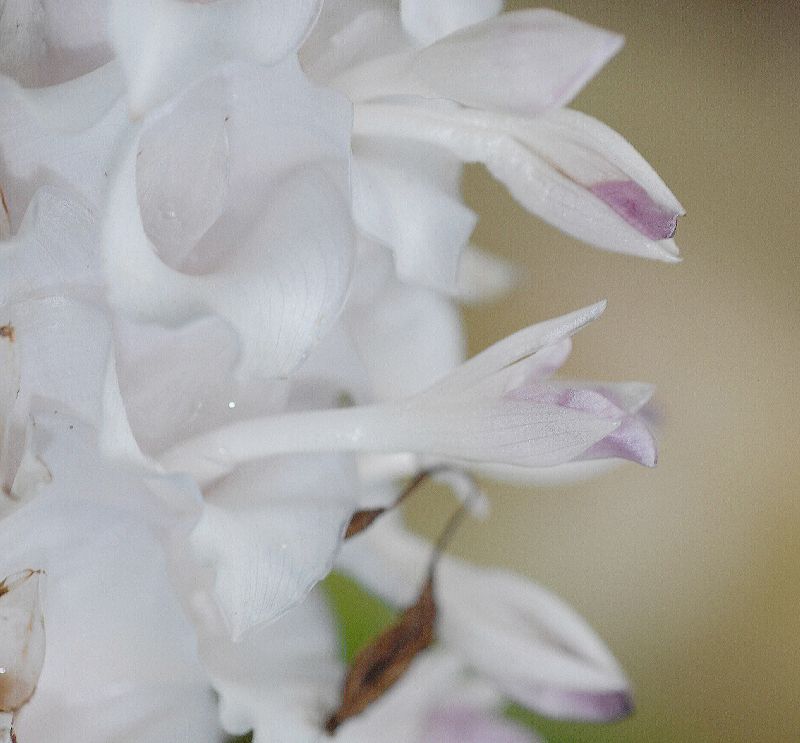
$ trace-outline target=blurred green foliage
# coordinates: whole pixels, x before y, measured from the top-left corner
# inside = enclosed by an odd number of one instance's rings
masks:
[[[329,575],[323,583],[323,588],[340,629],[343,660],[348,664],[352,662],[359,651],[369,643],[373,638],[394,621],[398,614],[382,601],[362,588],[354,580],[335,572]]]

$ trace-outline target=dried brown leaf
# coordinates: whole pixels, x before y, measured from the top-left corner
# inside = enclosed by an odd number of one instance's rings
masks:
[[[346,720],[363,712],[366,708],[384,695],[404,674],[416,656],[433,643],[436,609],[433,592],[433,578],[429,577],[415,603],[404,611],[398,620],[358,654],[346,677],[340,706],[330,717],[326,724],[327,732],[332,733]]]
[[[10,324],[0,326],[0,338],[7,338],[10,342],[14,342],[16,338],[16,334],[14,326]]]

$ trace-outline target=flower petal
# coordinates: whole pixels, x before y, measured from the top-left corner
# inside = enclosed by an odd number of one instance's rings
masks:
[[[401,168],[385,159],[355,157],[353,164],[353,213],[357,226],[366,234],[393,249],[395,253],[397,272],[401,279],[432,287],[448,293],[454,293],[461,254],[477,222],[477,215],[456,199],[434,185],[428,185],[423,180],[410,177],[406,167]]]
[[[552,347],[559,345],[580,329],[600,316],[607,306],[604,300],[571,313],[530,326],[505,338],[469,359],[451,373],[437,385],[431,388],[431,392],[445,389],[451,392],[462,392],[481,384],[483,389],[489,382],[497,395],[508,391],[511,379],[517,378],[521,370],[511,368],[519,362],[531,358],[540,351],[545,351],[545,366],[552,364]],[[534,358],[530,367],[527,363],[522,367],[526,373],[539,369],[540,359]]]
[[[14,492],[14,479],[22,458],[33,400],[45,401],[54,412],[70,412],[98,426],[102,425],[104,414],[103,394],[111,358],[111,328],[109,319],[94,306],[58,296],[35,300],[25,300],[6,306],[3,310],[15,332],[14,343],[1,339],[6,346],[3,354],[9,362],[2,371],[15,379],[13,401],[4,411],[2,445],[2,484],[7,495]]]
[[[438,400],[426,393],[418,398],[413,412],[401,408],[396,411],[386,404],[386,427],[393,429],[384,435],[394,446],[385,445],[384,451],[407,450],[461,461],[513,464],[537,467],[561,464],[580,456],[595,443],[604,439],[620,425],[617,421],[553,405],[544,405],[507,399],[492,400],[466,395]]]
[[[177,326],[209,312],[221,317],[237,330],[241,342],[240,376],[284,376],[294,369],[333,323],[346,297],[353,255],[353,238],[346,184],[349,149],[349,105],[338,95],[312,88],[293,60],[267,70],[252,66],[228,65],[214,74],[224,84],[195,86],[176,104],[150,117],[143,127],[145,132],[176,115],[182,123],[171,128],[175,136],[194,126],[192,101],[202,97],[227,129],[229,153],[229,187],[224,210],[187,256],[186,247],[200,232],[189,223],[176,234],[183,258],[180,272],[162,262],[145,231],[136,191],[136,159],[142,143],[131,144],[113,179],[104,233],[108,254],[109,293],[112,304],[138,319]],[[217,213],[221,192],[212,198],[195,183],[181,181],[180,161],[193,153],[179,146],[180,155],[174,169],[175,179],[146,210],[170,208],[179,201],[186,219],[207,209]],[[221,142],[219,131],[204,118],[196,124],[215,142]],[[151,138],[151,145],[161,145],[151,160],[157,162],[162,149],[175,140],[174,136]],[[191,198],[176,193],[181,185],[191,192]],[[287,106],[275,106],[275,100],[292,101]],[[218,91],[220,100],[203,98]],[[216,190],[220,182],[217,175],[211,179]],[[217,168],[220,160],[214,155],[212,167]],[[211,220],[204,217],[201,229]]]
[[[16,236],[0,245],[0,305],[12,303],[19,300],[69,292],[90,297],[97,295],[102,284],[102,270],[99,251],[99,226],[93,209],[80,198],[69,191],[46,185],[37,191],[30,202]]]
[[[520,281],[519,272],[516,266],[473,245],[467,245],[462,254],[459,266],[457,297],[460,301],[468,304],[493,301],[513,290]]]
[[[612,655],[586,622],[552,594],[521,577],[504,571],[480,569],[445,555],[437,564],[435,586],[439,615],[438,635],[445,646],[490,680],[504,694],[522,704],[552,716],[611,720],[630,708],[629,684]],[[429,567],[431,548],[402,528],[399,518],[391,514],[376,522],[370,529],[345,543],[337,564],[383,598],[398,606],[407,604]]]
[[[476,108],[534,116],[548,109],[566,105],[596,73],[622,46],[623,38],[548,8],[505,13],[447,36],[419,52],[413,66],[414,73],[440,95]]]
[[[0,79],[0,186],[12,233],[17,230],[30,201],[39,187],[49,185],[66,188],[82,196],[95,208],[101,206],[108,183],[107,177],[114,151],[128,125],[123,104],[119,100],[123,81],[112,63],[76,80],[40,90],[24,90],[8,79]]]
[[[657,174],[624,138],[601,122],[580,112],[569,109],[561,109],[536,119],[525,137],[529,142],[535,138],[537,149],[546,160],[567,174],[571,179],[587,188],[637,231],[654,241],[664,241],[672,238],[676,230],[677,218],[686,212]]]
[[[166,264],[179,270],[187,256],[220,215],[225,207],[229,188],[229,143],[226,123],[230,105],[224,90],[206,92],[204,98],[192,97],[185,104],[144,131],[140,138],[136,164],[136,181],[137,197],[145,231]],[[212,84],[223,86],[223,82],[217,78]]]
[[[219,740],[214,703],[198,661],[193,633],[168,579],[164,547],[152,526],[165,522],[164,513],[141,481],[123,470],[103,464],[75,418],[67,425],[53,416],[41,424],[48,430],[41,455],[54,476],[52,482],[42,488],[39,495],[0,521],[0,537],[4,546],[0,568],[6,572],[33,564],[48,572],[44,605],[47,639],[46,658],[35,696],[18,714],[14,725],[20,739],[65,742],[79,738],[90,743],[129,740],[147,742],[189,739],[211,743]]]
[[[656,465],[657,449],[655,441],[645,422],[627,409],[639,410],[655,391],[651,385],[636,383],[609,385],[607,390],[604,385],[581,382],[571,383],[562,381],[552,382],[535,382],[514,389],[510,394],[515,399],[523,399],[549,404],[553,404],[588,413],[596,417],[619,421],[619,426],[580,455],[581,459],[623,458],[649,466]],[[620,402],[625,408],[619,407]]]
[[[490,743],[536,743],[542,740],[530,730],[510,720],[505,719],[498,713],[491,715],[482,710],[463,705],[447,707],[436,711],[429,718],[426,730],[426,739],[434,740],[438,743]]]
[[[120,389],[129,421],[137,441],[145,453],[155,456],[175,442],[242,418],[273,413],[284,409],[289,389],[285,380],[270,380],[241,384],[233,378],[238,359],[239,348],[235,334],[225,322],[216,317],[204,317],[176,329],[149,324],[141,325],[118,319],[115,324],[117,364]]]
[[[501,702],[496,693],[482,680],[466,675],[463,661],[455,655],[440,648],[432,648],[417,656],[405,673],[387,692],[358,715],[346,720],[337,731],[336,738],[344,743],[371,743],[378,740],[405,741],[441,741],[440,737],[431,735],[431,731],[442,732],[436,717],[451,708],[468,709],[476,714],[497,712]]]
[[[396,9],[379,0],[349,0],[345,3],[324,2],[319,16],[308,37],[299,51],[299,56],[303,68],[311,78],[320,83],[327,84],[335,77],[353,66],[378,57],[407,48],[408,40],[399,21]]]
[[[451,2],[447,0],[400,0],[400,12],[403,25],[406,31],[421,45],[428,45],[452,33],[497,15],[503,9],[503,0],[462,0],[458,2]]]
[[[614,658],[588,625],[554,595],[518,576],[501,571],[446,573],[443,569],[440,576],[442,608],[442,636],[464,653],[471,665],[495,681],[503,693],[515,701],[549,716],[573,719],[609,720],[628,714],[632,709],[628,683]]]
[[[410,397],[378,404],[326,410],[307,410],[241,421],[177,444],[160,458],[166,469],[191,472],[198,481],[206,484],[232,471],[238,464],[278,454],[318,451],[349,451],[387,453],[408,452],[454,460],[542,467],[556,465],[575,459],[620,426],[624,414],[616,417],[562,405],[558,397],[541,401],[508,394],[513,388],[510,383],[525,377],[526,360],[540,348],[555,344],[601,313],[606,304],[602,302],[577,312],[528,328],[500,342],[457,368],[426,390]]]
[[[684,210],[649,165],[623,138],[592,118],[566,109],[557,109],[529,119],[469,109],[450,110],[440,107],[369,103],[355,105],[354,134],[365,136],[402,137],[442,146],[467,162],[482,162],[525,208],[564,232],[603,249],[673,262],[678,261],[678,250],[672,238],[674,223]]]
[[[179,0],[144,0],[134,3],[123,0],[113,0],[110,10],[110,29],[114,47],[123,65],[128,82],[129,106],[134,118],[138,118],[221,63],[230,60],[243,60],[268,65],[276,64],[298,47],[319,12],[322,0],[298,0],[289,6],[269,0],[228,0],[206,3],[192,3]]]
[[[458,311],[450,301],[430,289],[403,284],[394,279],[383,285],[380,295],[367,305],[356,304],[348,309],[345,318],[362,361],[367,369],[373,394],[379,400],[397,399],[415,394],[428,388],[451,371],[463,360],[465,351]],[[413,351],[404,344],[398,343],[397,338],[416,338]]]
[[[60,83],[91,71],[109,60],[113,54],[105,38],[107,3],[103,0],[73,0],[67,4],[59,0],[5,0],[0,18],[0,72],[10,76],[26,87],[48,86]]]
[[[220,720],[230,734],[241,735],[254,730],[254,743],[317,743],[326,716],[333,707],[344,670],[339,659],[339,642],[331,614],[320,593],[314,592],[304,601],[271,624],[254,630],[235,643],[224,635],[207,634],[201,637],[201,655],[220,699]]]
[[[358,499],[358,487],[353,463],[348,457],[330,456],[276,458],[242,467],[208,490],[202,516],[192,535],[192,544],[201,562],[213,567],[216,576],[214,592],[234,640],[239,640],[244,633],[260,624],[274,620],[303,599],[315,584],[327,574]]]

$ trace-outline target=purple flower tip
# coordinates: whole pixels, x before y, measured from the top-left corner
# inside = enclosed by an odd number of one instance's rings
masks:
[[[548,716],[558,719],[566,719],[593,722],[610,722],[623,719],[631,715],[634,711],[634,704],[631,694],[627,691],[595,692],[572,692],[554,691],[550,697],[540,700],[539,711]]]
[[[608,205],[621,217],[648,238],[655,240],[672,238],[676,232],[678,214],[661,206],[652,199],[642,186],[631,180],[600,182],[590,187],[590,191]]]
[[[654,467],[657,462],[657,445],[652,435],[645,425],[633,415],[623,420],[620,426],[614,431],[603,439],[592,446],[582,455],[581,459],[593,459],[616,458],[625,459],[649,467]]]

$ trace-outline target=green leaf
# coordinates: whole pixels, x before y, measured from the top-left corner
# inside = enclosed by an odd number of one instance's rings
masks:
[[[322,585],[339,627],[343,659],[347,664],[351,664],[358,652],[396,619],[397,613],[378,598],[366,591],[351,579],[334,571],[323,581]]]

